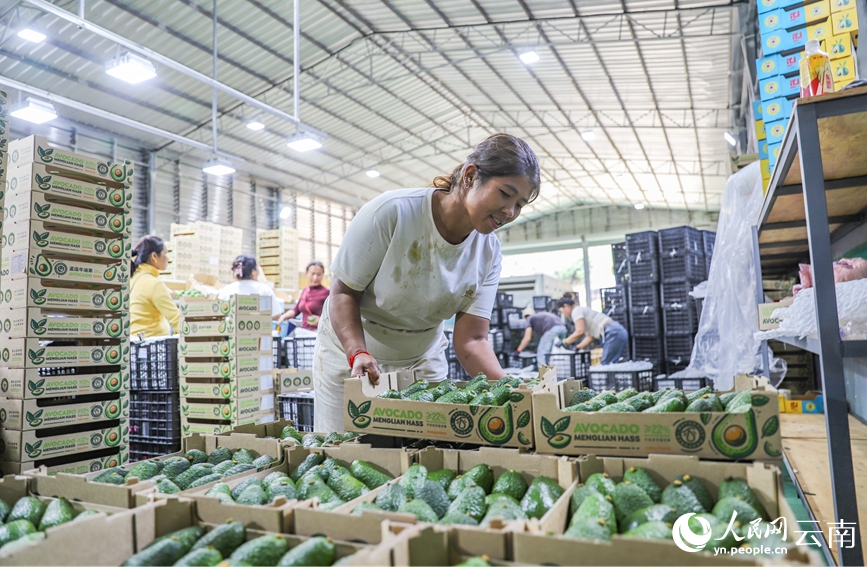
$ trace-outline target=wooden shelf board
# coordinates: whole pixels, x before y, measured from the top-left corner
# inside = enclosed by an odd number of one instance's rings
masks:
[[[784,413],[779,415],[781,420],[781,434],[782,438],[807,439],[827,439],[827,432],[824,414],[806,414]],[[867,440],[867,425],[850,415],[849,417],[850,435],[852,440]]]

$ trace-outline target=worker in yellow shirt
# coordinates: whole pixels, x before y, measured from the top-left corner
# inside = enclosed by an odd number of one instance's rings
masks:
[[[166,268],[168,263],[167,250],[163,239],[153,235],[148,235],[141,238],[133,250],[130,311],[131,321],[131,336],[141,335],[145,338],[170,335],[172,327],[177,331],[179,324],[180,313],[173,301],[170,292],[165,284],[158,279],[158,273]]]

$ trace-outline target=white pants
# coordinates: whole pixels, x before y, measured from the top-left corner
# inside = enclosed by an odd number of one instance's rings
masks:
[[[363,319],[364,334],[368,352],[376,359],[380,372],[385,373],[403,369],[415,370],[419,379],[425,379],[432,382],[441,381],[447,377],[448,365],[445,356],[447,341],[441,328],[421,332],[401,331],[386,329]],[[330,297],[323,306],[314,353],[313,379],[314,383],[314,430],[321,433],[344,432],[344,381],[350,378],[351,371],[346,354],[330,322]]]

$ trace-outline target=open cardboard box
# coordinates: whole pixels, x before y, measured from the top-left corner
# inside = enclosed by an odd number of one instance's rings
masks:
[[[555,527],[541,526],[534,522],[527,523],[527,532],[514,535],[514,561],[521,563],[557,565],[574,565],[576,557],[582,557],[582,563],[596,565],[706,565],[759,564],[770,559],[747,556],[715,555],[706,551],[693,553],[682,551],[673,541],[637,539],[615,535],[610,542],[579,540],[560,536],[568,528],[568,521]],[[589,455],[578,459],[579,476],[583,480],[595,473],[607,473],[614,481],[619,482],[628,468],[633,466],[645,468],[662,488],[681,475],[688,474],[702,482],[716,500],[718,485],[728,477],[744,478],[766,509],[772,520],[781,517],[785,518],[790,535],[798,525],[797,519],[786,501],[779,468],[769,463],[739,463],[701,460],[696,456],[672,455],[652,455],[648,458],[600,457]],[[805,564],[822,564],[817,554],[802,547],[789,550],[785,560]]]
[[[450,441],[499,446],[533,448],[532,390],[523,385],[511,390],[510,404],[503,406],[474,406],[466,404],[433,403],[400,399],[388,399],[375,397],[389,389],[401,391],[417,380],[415,371],[400,370],[396,372],[381,375],[378,386],[371,386],[366,377],[346,379],[344,399],[346,406],[343,425],[347,431],[443,441]],[[556,379],[556,371],[552,368],[543,367],[539,374],[539,380],[545,383]]]
[[[735,390],[752,389],[752,409],[745,413],[710,412],[706,413],[625,413],[569,412],[564,411],[575,392],[581,389],[580,383],[572,380],[542,385],[533,392],[533,400],[536,435],[536,449],[538,453],[569,455],[597,454],[623,456],[645,456],[656,453],[665,454],[690,454],[712,459],[780,461],[782,453],[779,420],[778,392],[765,379],[742,375],[735,377]]]

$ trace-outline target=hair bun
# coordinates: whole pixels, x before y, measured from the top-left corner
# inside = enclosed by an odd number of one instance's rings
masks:
[[[139,251],[137,249],[133,249],[131,252],[131,256],[134,257],[136,257],[137,256]]]

